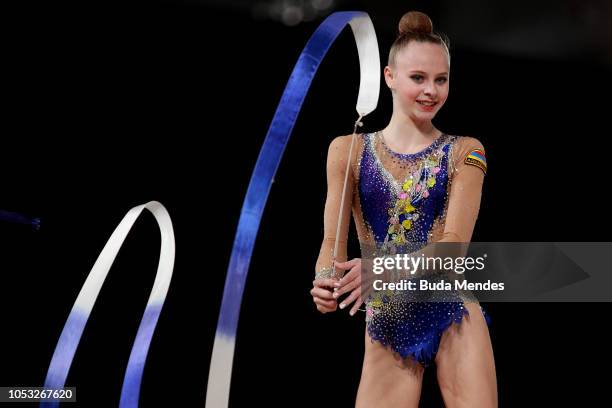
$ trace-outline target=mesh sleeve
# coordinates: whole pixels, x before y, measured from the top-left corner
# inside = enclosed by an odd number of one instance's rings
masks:
[[[483,146],[477,139],[470,137],[465,137],[458,141],[452,159],[453,171],[444,231],[441,242],[470,242],[478,215],[480,207],[483,183],[486,172],[486,160]]]

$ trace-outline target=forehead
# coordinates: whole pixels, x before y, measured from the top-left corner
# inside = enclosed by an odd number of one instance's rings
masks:
[[[448,71],[449,69],[448,57],[445,49],[442,45],[431,43],[424,43],[412,41],[396,55],[396,63],[399,69],[406,70],[418,70],[435,74]]]

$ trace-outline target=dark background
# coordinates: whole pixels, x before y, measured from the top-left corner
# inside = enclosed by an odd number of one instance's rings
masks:
[[[610,133],[607,125],[612,54],[607,28],[610,6],[601,2],[514,2],[494,5],[481,2],[333,2],[310,20],[297,23],[289,12],[284,21],[269,8],[274,2],[155,2],[138,3],[3,3],[3,93],[0,208],[42,218],[41,231],[0,223],[0,315],[3,322],[0,385],[42,386],[57,339],[80,288],[103,245],[128,209],[153,199],[164,203],[174,220],[177,250],[174,276],[148,356],[141,392],[141,406],[204,406],[210,355],[234,233],[250,176],[282,91],[304,44],[324,17],[334,10],[363,10],[373,18],[384,63],[401,14],[412,9],[426,11],[451,40],[452,65],[449,100],[433,123],[444,132],[479,137],[487,152],[489,167],[474,241],[609,241],[609,169]],[[363,314],[350,318],[347,312],[319,315],[309,294],[322,233],[327,145],[335,136],[351,133],[359,77],[356,48],[348,27],[336,41],[317,73],[276,176],[260,228],[242,305],[233,370],[231,406],[352,406],[360,377],[363,348]],[[494,321],[491,328],[501,407],[595,405],[608,394],[602,384],[611,360],[604,346],[611,305],[603,303],[497,303],[484,305]],[[145,214],[137,223],[107,279],[82,338],[66,384],[77,387],[78,406],[117,406],[128,355],[154,279],[160,238],[152,216]],[[391,96],[383,85],[378,109],[365,119],[365,132],[384,128],[391,115]],[[421,407],[443,407],[432,368],[426,372]],[[353,239],[350,256],[359,256]]]

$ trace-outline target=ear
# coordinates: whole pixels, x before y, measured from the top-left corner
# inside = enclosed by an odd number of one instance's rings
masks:
[[[394,73],[392,69],[388,64],[384,69],[384,78],[386,83],[389,88],[394,89],[395,85],[395,78]]]

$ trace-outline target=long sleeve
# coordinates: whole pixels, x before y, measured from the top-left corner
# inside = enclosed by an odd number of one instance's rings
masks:
[[[331,143],[329,147],[327,161],[327,194],[324,212],[324,231],[322,244],[315,268],[315,272],[319,272],[325,268],[331,268],[337,229],[347,162],[350,148],[352,135],[336,137]],[[350,166],[341,218],[337,257],[337,261],[342,262],[347,261],[347,244],[352,204],[354,176]],[[352,150],[355,156],[356,143]]]
[[[452,159],[453,173],[443,236],[439,242],[458,242],[467,243],[471,240],[480,207],[483,183],[486,170],[486,160],[483,146],[477,139],[470,137],[462,137],[454,148]]]

